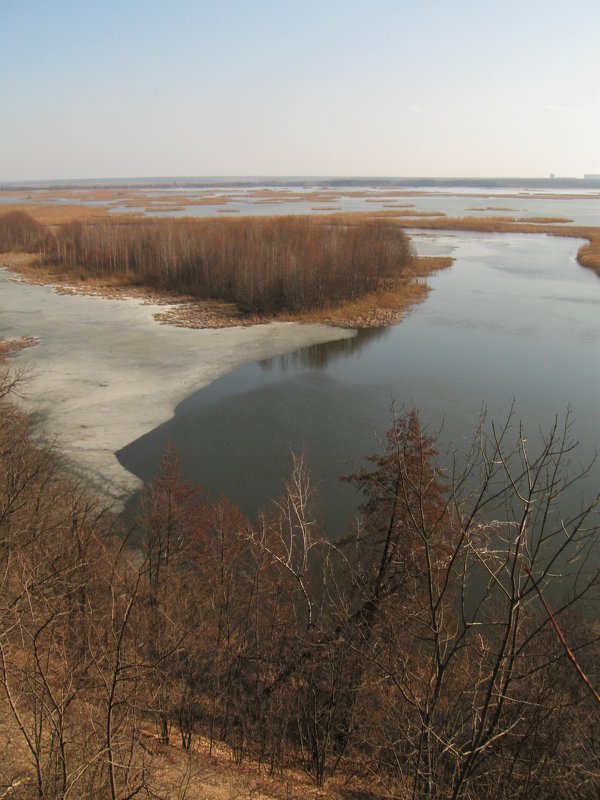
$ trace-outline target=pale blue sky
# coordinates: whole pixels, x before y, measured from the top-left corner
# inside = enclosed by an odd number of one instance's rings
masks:
[[[169,0],[0,0],[0,180],[193,175],[520,176],[582,176],[584,172],[600,173],[600,2],[596,0],[366,0]]]

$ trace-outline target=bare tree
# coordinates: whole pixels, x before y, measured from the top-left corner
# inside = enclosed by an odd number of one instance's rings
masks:
[[[421,479],[424,470],[411,468],[403,476],[400,489],[390,490],[390,521],[395,499],[407,508],[410,536],[392,558],[404,574],[402,594],[389,594],[382,604],[380,621],[374,630],[360,631],[362,643],[355,644],[389,688],[388,711],[381,723],[387,730],[372,757],[381,764],[398,765],[388,773],[404,784],[410,779],[413,798],[513,797],[515,782],[523,796],[532,796],[561,781],[561,796],[570,796],[564,772],[579,797],[594,797],[600,777],[591,754],[594,738],[593,708],[582,712],[579,723],[588,728],[585,737],[568,725],[572,696],[564,695],[565,659],[538,600],[541,590],[560,599],[552,616],[573,618],[597,585],[598,571],[592,558],[597,535],[594,517],[599,499],[568,509],[565,493],[582,476],[567,474],[567,460],[574,446],[569,437],[569,421],[555,425],[541,440],[537,453],[531,453],[522,429],[511,447],[511,419],[501,428],[492,425],[489,435],[481,423],[463,470],[450,473],[443,505],[437,497],[433,516],[423,511],[430,500],[428,484]],[[578,637],[577,647],[582,657],[598,640]],[[384,486],[377,469],[372,475],[378,486]]]
[[[183,479],[177,455],[167,450],[158,477],[146,488],[136,538],[106,512],[86,489],[63,475],[53,448],[33,443],[26,419],[8,403],[8,393],[0,403],[0,710],[8,755],[0,773],[7,792],[42,798],[124,798],[168,792],[153,773],[153,749],[164,747],[176,725],[191,768],[196,734],[228,743],[237,759],[253,758],[273,770],[301,764],[320,786],[337,770],[370,781],[372,795],[435,800],[493,800],[541,798],[593,800],[600,789],[598,570],[598,497],[584,504],[576,495],[584,470],[570,472],[575,451],[568,418],[534,440],[509,418],[502,426],[480,423],[467,454],[450,460],[447,469],[415,411],[396,417],[380,451],[351,480],[365,498],[356,526],[344,541],[329,543],[316,525],[310,476],[302,458],[294,457],[281,499],[252,523],[224,499],[212,502]],[[158,723],[158,735],[144,732]]]

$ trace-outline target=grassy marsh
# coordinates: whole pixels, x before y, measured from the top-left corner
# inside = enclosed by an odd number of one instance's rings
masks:
[[[600,227],[594,226],[566,225],[562,228],[560,224],[539,223],[532,220],[526,221],[518,218],[470,217],[440,217],[433,219],[422,218],[396,219],[395,224],[403,228],[431,230],[454,230],[478,232],[542,234],[588,240],[587,244],[581,245],[576,255],[579,265],[593,269],[600,277]],[[331,224],[351,225],[365,214],[355,213],[343,213],[328,218]],[[368,216],[375,218],[382,216],[384,212],[374,212]]]
[[[24,213],[0,217],[0,250],[23,249],[39,253],[43,277],[53,270],[86,283],[108,280],[116,285],[145,287],[152,290],[235,304],[242,313],[265,315],[292,314],[344,304],[390,288],[404,276],[413,256],[408,237],[396,226],[380,220],[366,219],[350,226],[321,225],[315,217],[275,217],[228,220],[154,219],[135,220],[107,218],[90,223],[77,221],[53,227],[51,231]],[[35,273],[35,266],[29,263],[28,270]]]
[[[23,337],[7,339],[9,338],[0,337],[0,363],[8,356],[21,350],[37,345],[39,342],[38,338],[27,336],[21,336]]]
[[[313,206],[322,213],[311,220],[312,230],[317,230],[318,226],[353,227],[377,223],[387,224],[397,228],[412,228],[426,230],[459,230],[481,232],[534,233],[588,239],[579,249],[577,256],[579,264],[600,273],[600,227],[572,225],[567,217],[480,217],[476,216],[448,217],[442,212],[420,212],[411,204],[396,205],[394,201],[385,208],[368,212],[340,212],[336,206]],[[141,285],[146,279],[128,268],[111,275],[90,271],[87,261],[86,266],[77,268],[46,264],[33,279],[30,268],[28,278],[50,283],[75,282],[79,291],[105,292],[113,296],[123,291],[142,295],[148,292],[155,300],[160,293],[173,300],[173,291],[181,299],[190,298],[189,286],[177,288],[160,285],[156,282],[149,287]],[[377,307],[391,319],[391,308],[396,302],[399,315],[423,290],[414,291],[408,280],[411,270],[405,265],[402,280],[391,290],[389,285],[363,289],[361,301],[357,296],[337,300],[332,304],[322,303],[320,309],[309,312],[310,320],[341,319],[346,323],[364,324],[365,310],[369,311],[369,324],[374,324],[378,316],[372,310]],[[46,203],[21,205],[4,204],[2,211],[24,210],[35,220],[56,233],[75,220],[92,225],[114,225],[116,230],[135,223],[156,223],[140,214],[111,214],[109,206],[80,205],[73,203],[50,204]],[[261,202],[306,201],[312,196],[314,202],[325,203],[333,196],[366,196],[368,192],[311,193],[280,190],[256,190],[245,195]],[[211,319],[210,325],[241,324],[238,314],[216,314],[210,302],[207,309],[187,311],[186,324],[196,325],[198,319]],[[192,200],[191,194],[171,196],[162,193],[152,198],[153,204],[146,206],[150,213],[159,209],[165,211],[182,210],[187,202]],[[226,209],[226,196],[203,192],[203,202],[213,204],[220,200],[221,212],[233,213],[236,209]],[[300,309],[281,305],[268,313],[286,314],[288,318],[298,318]],[[207,221],[179,218],[161,222],[184,227]],[[251,306],[246,308],[248,319],[253,315],[254,321],[265,321],[261,311]],[[405,197],[407,192],[385,192],[385,197]],[[105,200],[120,193],[108,190],[100,194]],[[487,206],[486,210],[509,210],[504,206]],[[249,217],[234,221],[240,224]],[[125,193],[121,192],[120,202],[124,200]],[[343,308],[350,301],[353,307]],[[25,270],[22,263],[16,268]],[[195,204],[201,198],[194,197]]]

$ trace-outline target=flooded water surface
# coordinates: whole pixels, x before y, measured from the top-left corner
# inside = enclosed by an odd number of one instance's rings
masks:
[[[122,464],[144,480],[153,476],[164,446],[170,439],[181,452],[187,476],[202,483],[212,495],[227,494],[248,513],[254,513],[279,493],[291,450],[304,453],[322,496],[323,518],[329,529],[339,533],[356,509],[357,499],[348,485],[338,481],[339,475],[357,470],[364,455],[377,451],[377,439],[389,428],[391,404],[399,411],[415,405],[431,432],[441,427],[440,445],[462,449],[484,407],[490,419],[503,420],[514,405],[515,422],[523,421],[534,442],[538,429],[550,426],[556,416],[571,411],[574,436],[581,441],[575,460],[589,460],[600,443],[598,400],[600,396],[600,281],[595,274],[578,266],[575,257],[580,241],[538,235],[453,233],[437,235],[415,234],[414,239],[420,254],[451,253],[455,265],[430,279],[432,290],[425,302],[415,308],[400,325],[359,333],[356,338],[313,346],[270,361],[245,365],[182,401],[172,419],[117,453]],[[588,494],[598,488],[598,469],[584,483]]]

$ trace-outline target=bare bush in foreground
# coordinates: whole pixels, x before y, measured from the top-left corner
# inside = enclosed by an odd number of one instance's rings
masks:
[[[294,458],[280,500],[251,522],[224,499],[214,502],[184,480],[176,452],[167,449],[158,475],[145,490],[133,548],[129,530],[121,530],[87,490],[63,475],[53,449],[32,442],[26,418],[7,402],[8,393],[0,403],[0,733],[5,760],[0,761],[0,783],[12,797],[49,799],[152,797],[166,792],[157,748],[181,749],[192,764],[201,743],[228,745],[236,761],[250,760],[274,773],[291,766],[305,770],[319,787],[336,775],[370,788],[371,796],[437,800],[594,799],[600,787],[599,733],[598,500],[578,505],[571,495],[581,474],[570,474],[568,462],[573,451],[568,420],[553,427],[534,447],[509,419],[503,427],[481,425],[461,468],[442,469],[433,438],[423,431],[416,411],[395,418],[380,451],[351,479],[365,500],[355,528],[343,542],[331,543],[317,527],[310,476],[302,458]],[[185,781],[168,796],[185,793]]]

